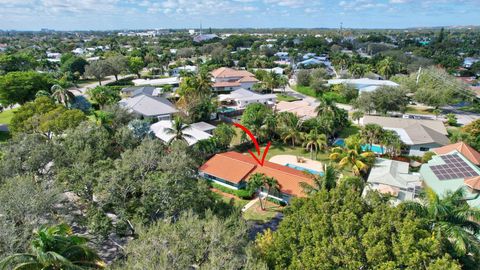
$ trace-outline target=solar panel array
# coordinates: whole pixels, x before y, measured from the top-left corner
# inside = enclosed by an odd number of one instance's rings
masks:
[[[447,164],[441,165],[435,165],[430,167],[439,180],[459,179],[463,177],[463,179],[479,175],[475,170],[460,157],[456,154],[441,156],[441,157],[445,162]]]

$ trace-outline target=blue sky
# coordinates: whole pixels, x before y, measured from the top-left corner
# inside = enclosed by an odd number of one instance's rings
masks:
[[[431,26],[475,25],[480,24],[480,0],[343,0],[339,1],[327,0],[0,0],[0,29],[35,30],[42,28],[50,28],[58,30],[99,30],[122,29],[173,28],[196,28],[202,23],[205,28],[282,27],[299,27],[312,28],[321,27],[336,28],[342,21],[345,28],[397,28]]]

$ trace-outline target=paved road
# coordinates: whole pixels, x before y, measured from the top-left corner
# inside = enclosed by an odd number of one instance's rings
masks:
[[[460,110],[456,107],[452,106],[446,106],[442,108],[444,114],[452,113],[456,114],[457,118],[457,122],[462,125],[466,125],[476,120],[480,119],[480,114],[477,113],[467,112]]]
[[[88,84],[87,84],[79,88],[75,87],[70,89],[75,95],[85,95],[88,89],[94,88],[100,85],[99,84],[98,82],[93,82]],[[112,75],[113,76],[108,76],[103,80],[102,81],[102,85],[106,85],[107,84],[115,81],[115,77]],[[133,76],[135,75],[131,74],[128,74],[130,75],[121,75],[117,77],[120,79],[122,79],[126,77]]]

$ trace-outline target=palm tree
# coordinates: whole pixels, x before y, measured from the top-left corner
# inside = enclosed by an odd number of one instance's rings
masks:
[[[336,147],[331,150],[330,159],[338,163],[339,167],[343,169],[347,166],[351,166],[351,169],[354,175],[358,176],[362,174],[367,172],[374,160],[375,156],[374,152],[361,152],[355,149],[351,149]]]
[[[305,136],[305,140],[303,146],[304,146],[306,150],[310,151],[310,157],[313,158],[313,153],[315,153],[315,159],[317,158],[317,154],[319,150],[323,150],[327,145],[327,138],[325,134],[319,134],[317,130],[318,129],[313,129],[306,135]]]
[[[369,66],[365,64],[361,64],[357,63],[355,64],[354,64],[350,67],[350,71],[354,77],[359,78],[364,76],[369,70]]]
[[[465,201],[465,191],[462,187],[454,192],[449,192],[441,199],[431,188],[426,188],[422,197],[421,202],[406,202],[402,204],[407,208],[414,211],[424,217],[428,219],[433,236],[449,246],[453,249],[458,257],[463,257],[471,255],[477,258],[480,256],[480,209],[472,207]]]
[[[190,125],[185,124],[182,118],[178,116],[173,119],[171,128],[166,128],[164,129],[166,133],[166,134],[173,135],[173,136],[170,140],[169,138],[168,144],[170,144],[175,141],[182,141],[187,142],[186,138],[193,138],[193,136],[185,133],[186,130],[190,128]]]
[[[302,120],[296,115],[290,112],[286,112],[288,113],[283,113],[279,114],[279,123],[281,127],[281,132],[282,138],[284,142],[291,141],[293,147],[295,147],[296,143],[301,141],[304,135],[301,131],[303,124]]]
[[[387,147],[386,148],[386,153],[391,157],[397,156],[401,154],[403,143],[401,139],[398,134],[394,131],[388,130],[384,130],[384,131],[380,139],[380,143],[382,148],[382,153],[383,151],[383,146]]]
[[[339,177],[339,173],[334,167],[334,166],[329,165],[325,165],[324,172],[324,174],[320,176],[316,176],[313,180],[313,185],[303,182],[299,183],[305,193],[311,195],[316,193],[323,189],[324,189],[328,191],[336,187],[337,182]]]
[[[398,71],[397,63],[395,61],[392,57],[387,57],[381,61],[377,64],[377,69],[380,74],[384,76],[385,76],[386,79],[388,79],[393,75],[395,75]]]
[[[359,122],[362,117],[364,116],[364,112],[360,111],[354,111],[352,114],[352,120],[357,121],[357,124],[360,125],[360,122]]]
[[[210,96],[211,91],[212,87],[212,81],[211,76],[209,72],[200,72],[198,76],[195,78],[194,82],[197,94],[198,94],[203,97],[206,96]]]
[[[269,196],[271,192],[275,191],[279,191],[280,187],[277,180],[275,178],[266,176],[265,174],[260,173],[256,173],[251,175],[248,181],[247,185],[247,189],[251,192],[258,192],[263,187],[266,191],[265,201]],[[262,202],[262,198],[259,196],[260,205],[262,210],[265,210],[265,206]]]
[[[335,115],[337,108],[334,101],[320,97],[319,99],[318,97],[319,105],[315,108],[315,112],[316,110],[318,116],[329,113],[333,113],[333,115]]]
[[[56,84],[51,87],[51,92],[52,92],[51,96],[58,102],[62,104],[66,107],[72,102],[75,98],[74,94],[68,90],[57,84]]]
[[[374,143],[379,143],[382,136],[384,132],[383,128],[379,125],[375,124],[368,124],[363,127],[363,128],[360,133],[363,139],[370,145],[370,149],[371,149]]]
[[[41,228],[34,233],[34,237],[31,243],[31,253],[23,253],[11,255],[0,261],[0,269],[31,269],[35,270],[48,269],[54,270],[67,269],[77,270],[86,269],[95,269],[104,268],[104,264],[93,250],[87,246],[87,239],[79,236],[73,235],[70,227],[64,224],[54,226]]]

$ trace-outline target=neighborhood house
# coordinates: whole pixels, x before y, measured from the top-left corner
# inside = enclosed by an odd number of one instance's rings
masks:
[[[361,125],[374,124],[379,125],[385,129],[395,131],[406,146],[405,152],[409,155],[416,156],[422,156],[431,149],[441,147],[449,144],[448,133],[442,121],[436,120],[423,120],[404,118],[383,117],[367,115],[360,120]]]
[[[212,86],[215,91],[231,91],[241,89],[241,88],[249,90],[253,90],[253,85],[259,82],[259,80],[255,78],[255,75],[245,70],[237,70],[225,67],[222,67],[211,72],[213,82],[213,86]]]
[[[189,145],[193,145],[200,140],[208,139],[213,136],[211,134],[214,128],[216,127],[204,122],[197,123],[191,124],[188,128],[183,131],[185,140]],[[169,120],[162,120],[158,122],[151,125],[150,129],[154,133],[156,137],[167,143],[174,137],[174,134],[168,133],[168,130],[172,128],[172,122]]]
[[[239,110],[245,109],[249,104],[258,103],[264,104],[269,106],[273,106],[276,101],[276,94],[260,94],[249,90],[243,89],[239,89],[235,90],[228,94],[222,94],[218,96],[219,100],[224,106],[233,108]]]
[[[292,168],[267,161],[261,166],[250,156],[235,152],[228,152],[217,154],[200,167],[199,174],[206,179],[229,188],[236,189],[241,189],[246,187],[250,175],[257,173],[262,173],[269,177],[273,177],[278,181],[280,188],[279,192],[274,194],[270,194],[270,197],[288,203],[291,197],[304,197],[305,195],[300,185],[301,181],[312,185],[312,176],[298,170]]]

